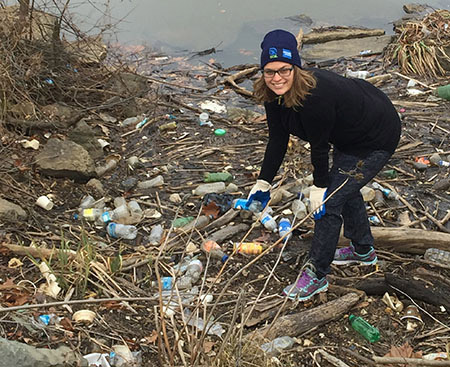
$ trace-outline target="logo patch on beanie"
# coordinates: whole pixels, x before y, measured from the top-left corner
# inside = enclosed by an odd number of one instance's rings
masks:
[[[272,47],[270,48],[269,49],[269,57],[270,59],[277,58],[278,58],[277,52],[277,48],[273,47]]]
[[[284,49],[283,47],[282,52],[282,57],[288,59],[292,59],[292,54],[291,50],[287,49]]]

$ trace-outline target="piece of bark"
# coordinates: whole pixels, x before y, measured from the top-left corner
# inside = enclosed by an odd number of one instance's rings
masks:
[[[436,360],[428,360],[417,358],[392,357],[380,357],[374,356],[373,358],[376,364],[380,365],[383,364],[394,364],[402,366],[408,365],[409,366],[445,366],[450,367],[450,361],[440,360],[442,361]]]
[[[304,35],[302,40],[304,44],[311,44],[329,42],[329,41],[346,39],[359,38],[384,35],[385,31],[382,29],[375,29],[353,28],[336,28],[338,29],[320,30],[316,30]]]
[[[239,213],[239,211],[232,208],[231,208],[224,214],[204,228],[205,231],[210,231],[211,229],[218,228],[232,221]]]
[[[375,247],[382,247],[387,248],[400,252],[423,255],[428,248],[436,248],[444,250],[448,250],[450,247],[450,234],[434,231],[402,227],[398,228],[378,227],[370,227],[375,241]],[[348,240],[342,237],[339,244],[344,245],[348,244]]]
[[[355,293],[349,293],[349,294],[311,309],[306,310],[299,313],[287,315],[283,316],[276,320],[272,326],[268,326],[258,329],[247,335],[247,337],[257,337],[262,336],[271,339],[282,336],[289,336],[294,337],[313,328],[339,319],[352,307],[359,301],[360,297]]]
[[[232,226],[228,226],[215,232],[209,236],[208,235],[208,240],[212,240],[218,243],[220,243],[234,236],[235,234],[242,233],[248,230],[249,226],[249,225],[242,223],[237,225]]]
[[[401,278],[401,277],[392,273],[386,273],[385,277],[387,284],[398,289],[406,294],[413,299],[422,301],[437,306],[444,306],[448,313],[450,313],[450,291],[448,286],[437,280],[433,282],[433,286],[431,287],[427,284],[421,281],[415,280],[408,277]]]

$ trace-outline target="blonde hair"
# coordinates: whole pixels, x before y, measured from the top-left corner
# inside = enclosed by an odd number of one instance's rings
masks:
[[[310,90],[315,88],[317,84],[316,80],[311,71],[301,69],[294,65],[294,73],[292,86],[284,95],[284,105],[287,107],[303,106],[303,102],[310,93]],[[254,90],[253,95],[259,103],[270,102],[276,99],[277,95],[266,85],[263,74],[254,84]]]

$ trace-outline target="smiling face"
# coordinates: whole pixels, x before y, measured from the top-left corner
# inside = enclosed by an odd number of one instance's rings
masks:
[[[293,65],[285,62],[277,61],[266,63],[263,74],[264,80],[268,88],[272,90],[276,95],[284,95],[292,86],[294,78],[294,74]],[[271,75],[275,72],[273,76]]]

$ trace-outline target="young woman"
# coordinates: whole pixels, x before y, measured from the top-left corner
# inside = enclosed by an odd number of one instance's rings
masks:
[[[318,208],[314,213],[315,227],[308,261],[302,268],[297,282],[286,287],[283,292],[291,299],[305,301],[317,293],[327,291],[328,285],[325,275],[330,272],[330,263],[345,264],[349,263],[376,264],[377,258],[373,246],[373,239],[360,189],[372,179],[383,167],[396,149],[400,137],[401,125],[398,114],[387,96],[371,84],[361,79],[348,79],[332,72],[319,69],[303,69],[297,47],[297,42],[294,35],[284,30],[273,30],[266,35],[262,43],[261,64],[262,76],[254,85],[254,96],[265,105],[269,133],[269,137],[259,178],[249,194],[250,201],[257,195],[268,194],[273,180],[285,156],[290,134],[294,135],[310,143],[314,182],[310,192],[311,208]],[[351,241],[348,247],[336,250],[342,224],[344,225],[344,235]],[[332,165],[329,167],[329,153],[332,145]],[[327,202],[322,203],[328,193],[330,197]],[[347,180],[341,189],[333,192]]]

